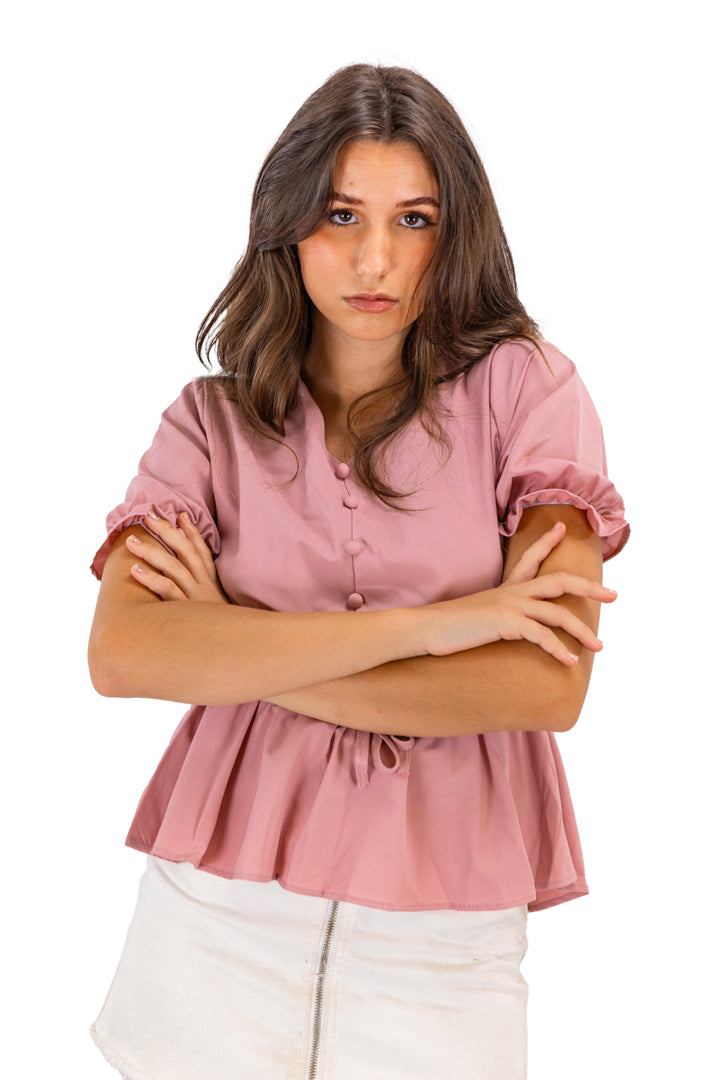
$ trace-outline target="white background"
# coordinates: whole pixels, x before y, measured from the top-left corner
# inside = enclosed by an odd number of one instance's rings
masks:
[[[630,546],[605,572],[621,597],[602,623],[605,643],[582,720],[561,742],[584,843],[592,896],[531,917],[526,975],[531,987],[531,1080],[694,1077],[714,1075],[716,840],[714,792],[717,713],[712,625],[716,608],[715,512],[717,349],[715,269],[717,170],[712,151],[710,5],[630,2],[465,3],[263,4],[134,0],[117,3],[19,4],[2,26],[4,341],[3,464],[4,806],[3,973],[9,984],[4,1055],[8,1077],[89,1079],[112,1075],[85,1033],[110,984],[144,860],[122,846],[135,803],[180,715],[177,705],[103,700],[91,691],[83,655],[97,588],[86,567],[165,406],[200,368],[192,350],[196,328],[244,248],[250,191],[263,157],[293,112],[332,70],[358,60],[415,66],[451,98],[474,135],[490,175],[515,258],[522,298],[549,338],[576,361],[604,420],[611,476],[624,495],[634,531]]]

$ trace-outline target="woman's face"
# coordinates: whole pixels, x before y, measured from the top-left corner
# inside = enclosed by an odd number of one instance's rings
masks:
[[[433,171],[419,149],[407,142],[388,144],[363,139],[345,146],[338,156],[334,176],[334,195],[324,220],[311,236],[297,244],[303,282],[315,309],[315,320],[324,320],[330,329],[353,339],[380,342],[397,336],[399,345],[419,312],[413,295],[431,258],[437,233],[439,209],[439,188]]]

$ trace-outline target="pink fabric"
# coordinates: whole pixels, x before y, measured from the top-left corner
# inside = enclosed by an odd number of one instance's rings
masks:
[[[172,520],[187,509],[215,554],[223,588],[234,603],[278,610],[363,610],[428,603],[495,586],[503,573],[502,537],[512,534],[526,505],[567,502],[584,510],[610,558],[629,536],[621,499],[606,476],[601,428],[594,407],[571,362],[548,343],[539,351],[522,340],[500,345],[468,374],[439,389],[451,454],[430,439],[417,419],[396,439],[388,458],[393,484],[413,493],[406,501],[413,514],[388,508],[357,483],[353,472],[326,451],[322,415],[304,385],[286,427],[286,440],[300,464],[286,447],[245,432],[236,406],[213,395],[203,378],[189,384],[167,412],[123,504],[108,516],[108,538],[92,564],[98,577],[114,537],[151,508]],[[554,736],[548,732],[507,732],[444,738],[369,735],[301,716],[264,701],[229,707],[194,706],[186,713],[141,800],[127,840],[128,845],[172,861],[188,861],[219,876],[278,881],[289,890],[389,909],[497,909],[527,904],[533,911],[587,893],[582,856],[566,779]]]

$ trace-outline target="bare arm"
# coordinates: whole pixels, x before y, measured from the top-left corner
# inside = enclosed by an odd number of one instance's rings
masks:
[[[222,705],[275,697],[305,687],[317,687],[409,657],[458,653],[503,638],[526,638],[551,654],[550,665],[573,666],[575,659],[555,631],[569,632],[591,650],[600,648],[592,630],[566,608],[551,601],[568,593],[601,601],[613,598],[592,580],[562,572],[506,584],[498,588],[425,607],[364,613],[284,613],[254,610],[219,602],[219,589],[211,582],[212,560],[200,537],[187,523],[192,542],[166,521],[147,522],[176,551],[177,559],[139,527],[125,531],[107,561],[90,642],[89,657],[92,679],[99,692],[112,696],[139,696]]]
[[[581,647],[564,631],[555,631],[580,658],[575,666],[560,665],[546,652],[528,641],[501,641],[442,657],[426,656],[385,664],[360,674],[271,698],[275,703],[315,718],[363,730],[420,736],[454,735],[502,730],[568,730],[577,720],[586,694],[595,652]],[[588,525],[585,514],[573,507],[554,505],[526,509],[516,534],[508,541],[505,564],[505,579],[526,550],[557,521],[565,522],[567,532],[560,544],[545,558],[540,574],[562,569],[600,582],[602,574],[600,542]],[[600,604],[595,600],[567,595],[560,601],[597,632]]]
[[[255,700],[279,692],[350,674],[418,651],[411,644],[403,608],[365,614],[358,618],[355,613],[280,613],[219,603],[209,598],[166,603],[139,583],[143,578],[132,570],[139,558],[156,551],[158,560],[168,553],[139,525],[122,532],[109,555],[103,575],[87,654],[94,688],[106,696],[159,698],[173,701],[223,705]],[[127,548],[132,535],[138,539],[137,555]]]

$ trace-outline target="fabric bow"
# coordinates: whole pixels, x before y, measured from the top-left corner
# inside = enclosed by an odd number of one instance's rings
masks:
[[[363,789],[369,782],[369,769],[371,760],[375,770],[387,773],[398,773],[405,776],[409,775],[410,755],[416,739],[412,736],[398,736],[367,732],[357,730],[356,735],[355,760],[355,775],[358,786]],[[382,759],[383,747],[387,748],[392,758],[392,764],[388,765]]]

